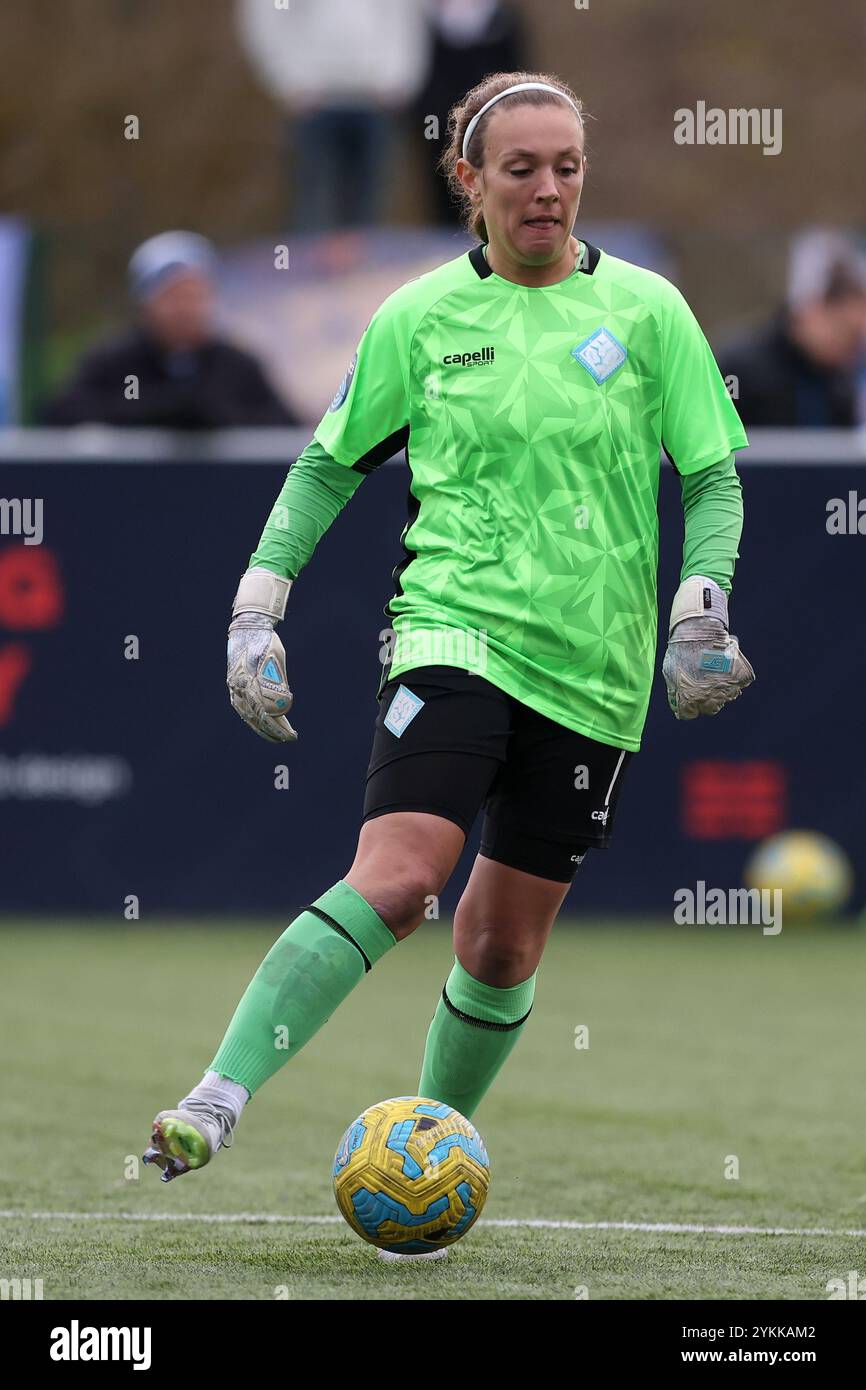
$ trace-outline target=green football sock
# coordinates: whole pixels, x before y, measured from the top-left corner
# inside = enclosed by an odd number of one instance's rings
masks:
[[[536,974],[516,985],[505,988],[494,987],[473,978],[456,959],[428,1032],[418,1095],[450,1104],[469,1119],[517,1042],[532,1006]]]
[[[371,967],[397,942],[379,915],[354,888],[341,879],[300,913],[269,951],[242,997],[210,1069],[244,1086],[252,1094],[312,1038]]]

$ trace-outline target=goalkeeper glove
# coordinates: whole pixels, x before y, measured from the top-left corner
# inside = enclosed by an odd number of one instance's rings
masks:
[[[257,567],[244,572],[233,605],[233,618],[228,631],[227,666],[227,683],[232,707],[257,734],[271,742],[287,742],[299,737],[286,717],[293,704],[293,695],[287,683],[285,650],[274,630],[276,622],[283,619],[291,582],[262,567]]]
[[[715,714],[755,679],[753,668],[740,651],[737,638],[728,631],[727,597],[714,580],[701,576],[691,576],[682,582],[674,598],[669,623],[669,641],[662,668],[670,706],[677,719],[688,720],[698,716]]]

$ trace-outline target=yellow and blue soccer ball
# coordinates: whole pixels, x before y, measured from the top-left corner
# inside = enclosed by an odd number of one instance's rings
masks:
[[[783,915],[793,920],[805,920],[832,916],[843,908],[849,899],[853,885],[853,871],[847,856],[834,841],[822,833],[807,831],[787,831],[768,838],[759,847],[746,866],[744,880],[747,887],[768,890],[781,889]]]
[[[470,1229],[485,1204],[489,1183],[489,1158],[481,1136],[469,1120],[449,1105],[419,1096],[405,1096],[384,1100],[366,1109],[348,1128],[339,1145],[333,1165],[334,1192],[341,1212],[356,1234],[377,1247],[397,1253],[421,1254],[453,1244]]]

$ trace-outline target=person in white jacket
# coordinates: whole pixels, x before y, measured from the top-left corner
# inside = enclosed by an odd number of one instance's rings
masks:
[[[337,228],[367,226],[379,222],[387,202],[388,151],[399,131],[400,117],[422,86],[429,62],[430,46],[425,0],[292,0],[282,9],[272,0],[237,0],[237,22],[242,45],[259,80],[284,111],[292,166],[290,227],[299,232],[326,232]]]

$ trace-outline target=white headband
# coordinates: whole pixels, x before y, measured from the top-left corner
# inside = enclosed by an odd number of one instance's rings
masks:
[[[551,92],[567,101],[572,106],[579,118],[580,110],[567,94],[548,84],[540,82],[528,82],[514,85],[502,91],[489,100],[475,115],[468,124],[462,143],[462,154],[464,159],[468,158],[467,153],[468,146],[475,129],[480,119],[497,101],[510,94],[526,90],[543,90]]]

